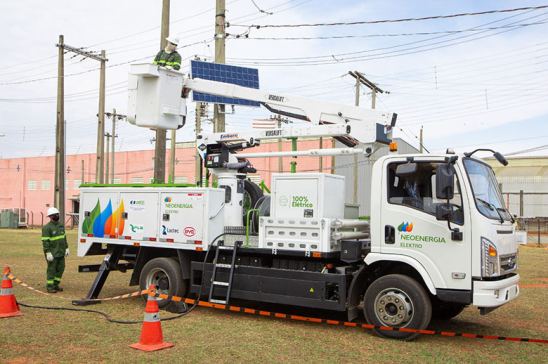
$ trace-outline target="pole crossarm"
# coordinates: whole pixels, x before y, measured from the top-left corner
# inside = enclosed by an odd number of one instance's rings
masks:
[[[83,47],[79,48],[74,47],[64,44],[56,44],[57,47],[60,47],[67,51],[72,52],[78,54],[87,58],[90,58],[99,61],[108,61],[108,59],[100,54],[96,54],[95,52],[91,51],[87,51],[83,50]]]

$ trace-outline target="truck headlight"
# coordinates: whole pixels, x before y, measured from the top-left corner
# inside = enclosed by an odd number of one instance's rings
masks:
[[[489,277],[496,276],[500,275],[499,259],[497,250],[495,246],[492,242],[487,239],[482,237],[481,240],[481,246],[482,252],[481,257],[482,273],[482,277]]]

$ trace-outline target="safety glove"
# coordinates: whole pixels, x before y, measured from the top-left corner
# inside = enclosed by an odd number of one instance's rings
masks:
[[[51,252],[47,252],[46,254],[46,258],[48,262],[52,262],[54,259],[53,254],[52,256]]]
[[[65,257],[68,257],[69,255],[69,248],[67,248],[65,252]]]

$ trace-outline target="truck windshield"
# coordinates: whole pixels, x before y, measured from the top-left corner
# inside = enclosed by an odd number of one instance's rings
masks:
[[[480,213],[489,218],[501,220],[511,220],[511,216],[504,206],[503,199],[494,173],[490,166],[481,162],[469,158],[464,160],[464,164],[471,184],[476,205]]]

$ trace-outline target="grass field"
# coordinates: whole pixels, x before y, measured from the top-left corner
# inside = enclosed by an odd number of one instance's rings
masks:
[[[98,315],[88,313],[44,310],[21,308],[25,316],[0,320],[0,362],[16,363],[37,362],[210,362],[375,362],[512,363],[523,362],[536,363],[547,362],[548,345],[425,336],[410,343],[380,338],[365,330],[279,320],[198,308],[188,316],[162,324],[166,341],[174,342],[176,347],[154,353],[142,353],[127,346],[138,341],[141,329],[140,325],[122,325],[109,323]],[[547,248],[520,247],[520,272],[524,286],[518,299],[486,316],[480,316],[477,309],[467,308],[460,316],[449,322],[433,322],[431,328],[456,331],[509,336],[548,338],[548,252]],[[0,230],[0,265],[9,264],[14,274],[29,284],[40,289],[45,289],[45,265],[38,230],[20,231]],[[69,231],[71,255],[68,259],[63,282],[63,297],[78,298],[85,296],[95,275],[76,272],[79,264],[100,262],[102,257],[76,258],[76,235]],[[142,320],[144,302],[139,298],[91,306],[121,320]],[[16,285],[15,292],[18,300],[29,304],[73,307],[68,299],[41,295]],[[128,287],[129,273],[113,272],[107,282],[101,296],[112,296],[133,291],[135,287]],[[172,314],[161,312],[164,318]]]

